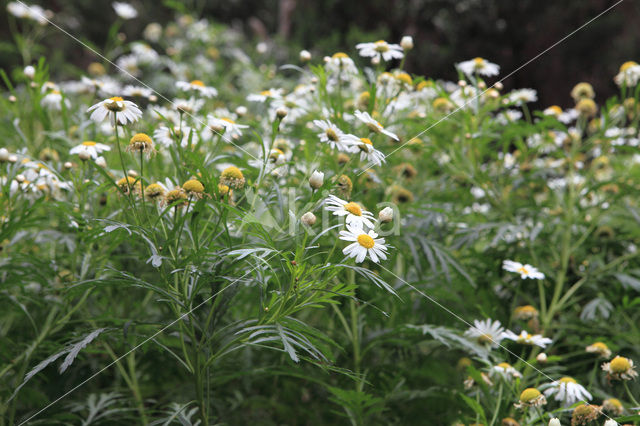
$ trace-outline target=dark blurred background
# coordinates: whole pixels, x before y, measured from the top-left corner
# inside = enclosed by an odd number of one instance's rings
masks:
[[[571,0],[559,1],[525,0],[410,0],[393,2],[388,0],[349,1],[329,0],[184,0],[132,0],[131,4],[140,12],[139,17],[126,23],[123,28],[130,38],[139,37],[147,23],[156,21],[164,24],[172,19],[176,9],[194,13],[241,30],[253,41],[271,40],[290,49],[292,61],[297,61],[297,51],[304,48],[313,52],[317,62],[325,55],[344,50],[357,58],[354,46],[359,42],[382,39],[398,43],[403,35],[413,35],[415,48],[407,58],[406,67],[409,72],[436,78],[457,79],[453,63],[479,56],[501,65],[501,76],[508,74],[618,1],[602,0]],[[569,92],[574,84],[581,81],[593,83],[599,102],[618,92],[612,80],[621,63],[630,60],[640,61],[640,0],[623,0],[620,4],[505,81],[506,88],[532,87],[538,91],[541,107],[553,104],[571,106]],[[53,0],[36,3],[56,13],[55,22],[99,46],[103,47],[110,24],[116,19],[110,1]],[[63,34],[48,39],[53,48],[45,53],[79,66],[87,56],[82,47]],[[9,28],[3,24],[0,28],[0,67],[7,69],[23,66],[21,57],[12,49]],[[2,22],[8,22],[4,6],[0,12]]]

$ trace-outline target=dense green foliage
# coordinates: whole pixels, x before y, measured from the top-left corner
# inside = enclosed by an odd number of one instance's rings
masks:
[[[373,61],[330,52],[326,58],[292,58],[290,65],[275,67],[276,46],[264,44],[256,52],[237,31],[183,14],[169,25],[146,27],[143,40],[126,43],[116,37],[121,20],[114,23],[106,51],[76,80],[61,81],[34,40],[59,30],[24,19],[12,23],[24,54],[38,63],[1,72],[8,91],[0,100],[0,247],[0,410],[3,424],[435,424],[535,425],[558,416],[563,424],[578,423],[580,410],[592,410],[596,425],[610,418],[638,425],[640,387],[633,361],[640,362],[640,231],[638,130],[640,65],[626,62],[615,79],[620,95],[601,100],[588,83],[565,82],[575,104],[532,112],[526,105],[538,98],[531,88],[505,92],[497,81],[498,67],[480,57],[455,65],[460,81],[452,82],[402,72],[412,47],[406,39],[401,47],[380,42],[358,48],[362,55],[396,53],[398,59]]]

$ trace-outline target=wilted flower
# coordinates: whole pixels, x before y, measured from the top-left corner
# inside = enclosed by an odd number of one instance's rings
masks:
[[[632,380],[636,378],[638,374],[635,370],[633,360],[621,356],[617,356],[609,362],[603,364],[602,369],[607,372],[607,377],[617,380]]]
[[[220,183],[227,186],[240,189],[244,186],[245,180],[244,176],[240,169],[234,166],[230,166],[222,171],[220,178]]]
[[[586,352],[591,353],[595,353],[599,355],[600,357],[608,359],[611,355],[611,351],[605,343],[601,342],[595,342],[585,348]]]
[[[547,403],[545,396],[536,388],[526,388],[520,395],[518,403],[514,404],[516,408],[523,409],[527,407],[535,407],[543,405]]]

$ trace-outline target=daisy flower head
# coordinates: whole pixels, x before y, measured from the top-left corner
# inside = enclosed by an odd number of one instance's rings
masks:
[[[354,75],[358,74],[358,70],[353,61],[346,53],[342,52],[338,52],[329,57],[325,58],[325,68],[328,72],[333,73],[344,73],[345,77],[349,75]]]
[[[178,125],[171,128],[165,126],[161,126],[154,130],[153,137],[159,144],[165,147],[171,147],[178,139],[180,142],[182,148],[188,147],[190,139],[193,146],[198,142],[198,135],[191,127],[183,125],[181,129]]]
[[[242,129],[245,129],[249,127],[248,125],[244,125],[238,124],[232,119],[227,117],[219,118],[209,115],[207,118],[209,129],[217,133],[215,130],[220,128],[224,129],[224,134],[234,139],[238,139],[242,134]]]
[[[523,306],[519,306],[514,309],[513,315],[515,319],[523,320],[527,321],[533,318],[537,318],[539,314],[538,310],[534,307],[530,305],[525,305]]]
[[[465,331],[464,335],[469,338],[476,340],[477,343],[492,347],[497,347],[502,339],[503,339],[504,329],[499,321],[494,321],[490,319],[484,320],[474,320],[474,325]]]
[[[590,422],[594,422],[599,416],[601,414],[601,410],[599,406],[585,403],[586,404],[579,405],[575,407],[572,413],[571,420],[571,426],[594,424]]]
[[[605,343],[601,342],[598,341],[586,347],[585,349],[587,353],[594,353],[598,355],[600,357],[608,359],[611,355],[611,351]]]
[[[121,97],[111,97],[95,104],[88,109],[87,112],[92,112],[90,118],[97,122],[102,122],[111,112],[113,115],[113,124],[119,123],[125,125],[129,122],[134,123],[142,116],[142,112],[135,103],[125,100]]]
[[[380,166],[385,160],[385,155],[381,152],[375,149],[370,139],[368,138],[360,138],[361,143],[357,146],[360,150],[360,155],[361,161],[366,161],[374,165]]]
[[[509,272],[519,273],[522,279],[528,279],[526,278],[537,279],[544,279],[545,277],[544,273],[538,271],[538,269],[528,264],[524,264],[510,260],[503,260],[503,269]]]
[[[203,184],[199,180],[195,179],[190,179],[183,183],[182,188],[189,197],[193,197],[197,199],[202,198],[205,194],[205,189]]]
[[[548,345],[552,343],[552,339],[543,336],[538,334],[533,335],[523,330],[519,336],[512,331],[508,330],[503,333],[502,337],[516,342],[521,344],[530,345],[535,345],[544,348]]]
[[[110,146],[92,141],[85,141],[80,144],[72,148],[69,152],[70,155],[79,155],[81,159],[86,159],[91,158],[95,160],[103,152],[112,150]]]
[[[465,75],[471,76],[475,74],[481,75],[489,77],[498,75],[500,69],[499,65],[490,62],[485,59],[480,57],[476,57],[476,58],[459,63],[457,66]]]
[[[603,364],[602,369],[607,372],[607,377],[611,379],[618,380],[632,380],[636,378],[638,374],[635,370],[633,360],[621,356],[617,356],[609,362]]]
[[[126,149],[128,151],[135,153],[141,153],[150,154],[156,151],[154,149],[154,144],[152,140],[149,136],[144,133],[136,133],[130,140],[130,142]]]
[[[159,183],[152,183],[147,186],[144,191],[145,197],[151,201],[155,202],[163,198],[166,192],[166,191],[163,185]]]
[[[241,189],[245,183],[245,179],[243,174],[241,170],[234,166],[229,166],[222,171],[220,178],[220,183],[229,187]]]
[[[329,195],[324,202],[327,210],[332,212],[336,216],[345,216],[345,221],[347,225],[362,228],[367,227],[371,229],[375,228],[373,215],[370,211],[365,210],[358,204],[354,202],[347,202],[334,195]]]
[[[213,87],[206,86],[201,80],[193,80],[189,82],[185,81],[180,81],[176,82],[176,87],[184,91],[194,91],[200,94],[205,97],[210,98],[217,96],[218,93],[216,89]]]
[[[520,89],[512,91],[508,96],[509,101],[517,105],[521,105],[525,103],[533,102],[537,102],[537,93],[535,89],[530,89],[524,88],[526,89]]]
[[[401,59],[404,57],[403,48],[397,44],[390,44],[383,40],[379,40],[375,42],[361,43],[356,45],[356,49],[358,49],[360,56],[365,57],[377,58],[378,61],[382,60],[387,61],[395,59]]]
[[[614,78],[614,82],[619,86],[633,87],[637,85],[640,80],[640,65],[633,61],[628,61],[621,65],[619,72]]]
[[[263,103],[268,100],[281,98],[283,90],[281,89],[276,89],[272,88],[270,89],[264,90],[259,93],[249,94],[246,99],[250,102],[259,102]]]
[[[515,404],[516,408],[524,409],[528,407],[538,407],[547,403],[545,396],[536,388],[528,388],[521,392],[519,399],[519,402]]]
[[[494,375],[498,375],[508,380],[516,378],[521,378],[523,375],[512,366],[509,363],[503,362],[491,367],[490,374],[496,376]]]
[[[341,230],[339,239],[353,242],[343,249],[343,253],[351,258],[355,258],[355,263],[362,263],[367,256],[374,262],[378,263],[380,259],[387,260],[387,248],[384,238],[377,238],[379,235],[372,230],[366,232],[359,226],[347,224],[347,230]]]
[[[358,110],[356,110],[354,114],[356,118],[365,123],[370,130],[376,133],[381,133],[397,141],[399,140],[398,136],[391,132],[387,130],[367,112],[363,112]]]
[[[328,120],[314,120],[312,123],[323,131],[318,134],[321,142],[328,143],[332,149],[336,149],[347,152],[356,152],[359,148],[355,145],[360,140],[355,136],[346,134],[335,125]]]
[[[113,2],[112,5],[117,15],[121,18],[125,20],[133,19],[138,16],[138,12],[133,6],[128,3],[124,2]]]
[[[571,377],[566,376],[547,385],[548,386],[544,393],[545,397],[550,397],[555,394],[555,401],[561,401],[566,407],[580,401],[584,402],[592,400],[592,395],[581,385],[576,382],[576,380]]]
[[[603,410],[617,416],[623,415],[624,411],[624,407],[620,401],[615,398],[609,398],[604,400],[602,406]]]
[[[70,107],[70,103],[68,99],[64,98],[63,97],[60,91],[56,90],[52,90],[43,97],[41,101],[41,106],[45,108],[50,110],[61,111],[62,109],[62,103],[64,102],[65,107],[68,108]]]

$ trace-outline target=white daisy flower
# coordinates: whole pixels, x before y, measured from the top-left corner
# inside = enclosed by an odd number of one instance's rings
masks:
[[[47,109],[59,111],[62,110],[62,104],[64,100],[65,108],[70,108],[70,103],[68,99],[62,97],[61,93],[57,90],[53,90],[48,93],[42,98],[41,102],[41,106]]]
[[[381,152],[374,148],[372,143],[369,138],[360,138],[360,143],[358,147],[361,153],[360,155],[361,161],[366,161],[374,165],[380,166],[382,162],[385,162],[385,155]]]
[[[232,119],[227,117],[218,118],[208,114],[207,119],[209,129],[215,132],[220,133],[219,129],[221,128],[224,129],[224,134],[232,138],[236,139],[242,136],[242,129],[245,129],[249,127],[248,125],[244,125],[238,124]]]
[[[113,2],[112,5],[117,15],[121,18],[127,20],[135,18],[139,15],[136,9],[128,3],[122,2]]]
[[[183,125],[181,130],[179,126],[175,126],[171,129],[165,126],[161,126],[156,129],[153,134],[153,138],[156,142],[165,147],[169,147],[175,144],[177,137],[180,141],[181,147],[186,147],[189,143],[189,139],[191,139],[192,146],[198,143],[198,135],[191,127]]]
[[[141,76],[141,71],[139,66],[141,61],[136,55],[130,54],[121,56],[117,59],[116,64],[118,69],[125,77],[130,78],[131,76],[136,77]]]
[[[459,63],[457,66],[462,72],[469,76],[475,75],[475,73],[489,77],[498,75],[500,67],[496,64],[490,62],[480,57],[476,57],[476,58]]]
[[[536,90],[532,89],[524,88],[526,89],[520,89],[512,91],[508,96],[509,101],[517,105],[521,105],[525,103],[536,102],[538,98],[537,99],[537,94]]]
[[[507,329],[502,336],[505,339],[516,341],[517,343],[529,345],[535,345],[544,348],[548,345],[552,343],[551,339],[538,334],[532,335],[523,330],[520,335],[517,335],[513,332]]]
[[[332,211],[335,216],[346,216],[345,220],[348,225],[352,225],[361,228],[367,227],[373,229],[374,227],[374,218],[372,213],[364,209],[358,204],[354,202],[348,202],[339,198],[334,195],[329,195],[324,201],[327,210]]]
[[[545,277],[544,273],[538,271],[538,269],[528,264],[521,264],[521,263],[509,260],[503,260],[503,269],[507,271],[521,274],[521,278],[524,279],[528,278],[535,279],[544,279]]]
[[[328,120],[314,120],[313,124],[324,131],[318,134],[321,141],[329,144],[332,149],[336,149],[347,152],[356,152],[358,149],[356,144],[360,142],[359,138],[353,135],[346,134],[343,132],[335,125]]]
[[[516,378],[521,378],[523,375],[512,366],[509,363],[503,362],[491,367],[490,372],[491,377],[497,375],[509,380]]]
[[[88,109],[87,112],[93,111],[90,117],[94,121],[99,122],[103,121],[111,112],[113,116],[112,121],[125,125],[129,122],[134,123],[142,116],[142,112],[135,103],[125,100],[121,97],[111,97],[95,104]]]
[[[246,99],[251,102],[259,102],[263,103],[270,99],[277,99],[283,96],[282,95],[283,89],[277,89],[271,88],[256,94],[249,94]]]
[[[636,86],[640,80],[640,65],[633,61],[628,61],[621,65],[619,72],[614,78],[614,82],[619,86],[623,86],[632,87]]]
[[[607,372],[608,378],[618,380],[632,380],[636,378],[638,374],[635,370],[634,363],[632,359],[620,356],[616,356],[609,362],[602,364],[601,368],[606,372]]]
[[[504,329],[499,321],[494,321],[490,319],[483,320],[485,321],[478,320],[474,320],[474,326],[465,331],[464,335],[478,342],[477,343],[493,347],[498,346],[504,335]]]
[[[41,25],[47,24],[48,20],[47,18],[53,14],[49,11],[46,11],[38,5],[27,5],[21,2],[9,2],[7,5],[7,11],[13,15],[19,18],[24,18],[31,19],[37,21]]]
[[[356,47],[359,51],[360,56],[366,57],[377,58],[378,62],[380,60],[389,61],[395,59],[401,59],[405,56],[402,47],[397,44],[390,44],[383,40],[379,40],[375,42],[363,43],[356,44]]]
[[[193,80],[189,82],[185,81],[180,81],[176,82],[176,87],[184,91],[195,91],[199,93],[204,97],[211,98],[218,95],[218,91],[214,87],[210,87],[205,85],[201,80]]]
[[[124,96],[133,97],[148,98],[153,95],[153,90],[143,86],[126,85],[122,92]]]
[[[353,61],[348,55],[342,52],[338,52],[330,57],[325,57],[325,68],[329,73],[333,74],[340,73],[342,77],[346,79],[350,75],[354,75],[358,74],[358,70]]]
[[[70,155],[80,155],[78,156],[87,155],[95,161],[101,153],[107,151],[111,150],[110,146],[92,141],[85,141],[80,144],[72,148],[69,152]]]
[[[384,238],[377,238],[379,235],[372,230],[365,232],[361,227],[347,224],[347,230],[341,230],[339,239],[354,242],[343,249],[343,253],[351,258],[355,258],[355,263],[362,263],[367,255],[373,262],[378,263],[380,259],[384,260],[387,259],[387,248]]]
[[[555,394],[555,401],[561,401],[565,406],[569,406],[576,402],[584,402],[592,400],[592,395],[581,385],[577,383],[575,379],[567,376],[548,384],[548,388],[544,392],[545,397],[549,397]]]
[[[173,99],[172,105],[175,110],[179,112],[184,112],[188,114],[193,114],[199,111],[203,107],[205,103],[205,99],[197,99],[193,97],[187,99]]]
[[[354,114],[356,118],[365,123],[370,130],[376,133],[382,133],[391,138],[397,141],[399,140],[398,136],[391,132],[387,130],[378,122],[367,112],[363,112],[358,110],[356,110]]]

